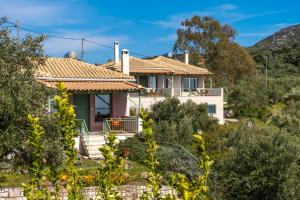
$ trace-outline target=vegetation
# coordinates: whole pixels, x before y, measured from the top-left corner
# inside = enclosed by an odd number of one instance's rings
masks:
[[[37,82],[34,76],[37,66],[43,62],[43,51],[41,42],[44,40],[44,36],[35,37],[27,36],[20,41],[12,37],[10,32],[6,29],[0,29],[0,134],[0,164],[5,164],[10,163],[16,169],[22,169],[24,165],[31,165],[33,152],[28,143],[23,142],[28,140],[31,132],[31,127],[27,119],[28,114],[32,114],[40,118],[40,123],[46,128],[45,135],[41,139],[46,142],[47,146],[45,156],[47,160],[56,166],[60,164],[61,150],[59,143],[60,138],[56,136],[57,131],[52,119],[44,115],[48,112],[46,104],[48,101],[48,96],[52,93],[44,85]],[[7,20],[4,18],[0,18],[0,25]],[[9,165],[7,169],[12,169]]]
[[[186,103],[182,103],[176,98],[170,98],[152,105],[150,113],[151,117],[155,119],[155,123],[153,125],[154,137],[160,144],[165,143],[173,143],[180,144],[184,146],[188,146],[192,144],[193,138],[193,134],[199,132],[203,131],[207,131],[214,124],[218,121],[207,113],[207,105],[203,104],[197,104],[189,99]]]
[[[185,20],[180,24],[184,27],[177,30],[177,39],[173,49],[176,51],[183,52],[187,49],[191,55],[191,63],[198,65],[203,64],[203,59],[205,62],[205,66],[209,68],[214,74],[214,80],[219,85],[229,87],[238,82],[242,77],[253,77],[255,73],[255,63],[246,50],[233,41],[236,35],[236,31],[228,25],[223,25],[218,21],[210,17],[193,16],[192,18]]]
[[[98,185],[98,196],[102,199],[113,200],[122,199],[120,195],[115,189],[114,187],[123,183],[125,178],[124,172],[125,162],[123,158],[119,156],[116,155],[117,147],[116,139],[117,139],[116,135],[112,133],[108,133],[107,140],[106,145],[105,145],[99,148],[99,149],[102,154],[104,158],[104,160],[100,161],[100,162],[96,177],[95,184]]]
[[[297,183],[300,177],[299,168],[300,158],[298,153],[300,149],[299,140],[299,136],[292,135],[284,130],[271,126],[267,127],[254,124],[251,128],[247,123],[240,126],[238,130],[229,137],[227,144],[229,149],[231,149],[230,154],[217,165],[216,169],[218,173],[218,178],[216,182],[221,184],[218,188],[222,193],[219,198],[226,199],[299,199],[299,193],[300,185]]]

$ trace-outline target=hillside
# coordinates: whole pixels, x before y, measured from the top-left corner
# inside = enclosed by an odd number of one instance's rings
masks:
[[[261,49],[276,50],[281,48],[287,44],[290,44],[295,42],[300,41],[300,24],[296,24],[298,25],[295,25],[284,28],[260,41],[254,45],[256,48]]]
[[[270,36],[269,36],[255,44],[254,46],[248,48],[249,53],[252,55],[257,64],[257,68],[264,73],[265,69],[266,59],[268,66],[268,72],[271,77],[284,77],[288,76],[299,77],[300,75],[300,24],[282,29]]]

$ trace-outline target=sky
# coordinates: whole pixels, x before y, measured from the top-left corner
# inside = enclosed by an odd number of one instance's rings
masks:
[[[91,41],[109,46],[113,46],[114,41],[119,41],[121,49],[129,49],[131,54],[135,53],[137,57],[158,55],[171,52],[176,38],[176,31],[180,26],[180,22],[195,15],[206,16],[211,16],[218,20],[223,24],[230,24],[238,33],[236,40],[239,44],[246,47],[254,44],[265,37],[283,28],[291,25],[300,23],[300,0],[237,0],[233,1],[227,0],[150,0],[146,1],[140,0],[48,0],[0,0],[0,16],[6,16],[10,22],[14,22],[19,21],[20,26],[39,32],[70,38],[84,38]],[[65,53],[74,50],[79,54],[81,49],[81,40],[68,40],[53,38],[49,38],[44,43],[45,52],[48,56],[55,57],[63,57]],[[84,42],[84,54],[83,59],[90,63],[104,63],[109,59],[113,59],[113,49],[108,48],[94,44],[90,42]],[[23,36],[30,33],[24,30],[20,30],[20,35]],[[16,29],[12,27],[12,33],[16,35]]]

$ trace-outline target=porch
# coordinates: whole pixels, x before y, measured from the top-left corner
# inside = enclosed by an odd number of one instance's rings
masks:
[[[101,159],[103,158],[98,148],[105,144],[106,140],[106,134],[110,132],[116,134],[117,140],[124,140],[128,138],[133,136],[141,131],[140,120],[136,117],[128,117],[126,118],[109,118],[103,120],[102,130],[94,132],[90,132],[85,122],[85,120],[81,119],[76,119],[77,125],[77,130],[79,134],[76,140],[76,147],[82,155],[84,155],[92,159]]]
[[[77,120],[84,121],[86,127],[89,132],[96,132],[100,133],[113,132],[123,132],[136,133],[137,131],[136,123],[137,119],[135,118],[129,117],[128,98],[128,93],[119,93],[114,92],[110,93],[73,93],[70,99],[70,103],[74,105]]]

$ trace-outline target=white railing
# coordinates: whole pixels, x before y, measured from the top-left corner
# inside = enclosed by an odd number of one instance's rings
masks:
[[[190,90],[182,88],[162,88],[154,89],[150,88],[146,88],[141,92],[141,96],[144,97],[169,97],[173,96],[177,97],[182,96],[222,96],[222,88],[197,88]],[[133,93],[129,95],[132,97],[137,97],[138,95],[137,93]]]
[[[138,118],[134,117],[129,117],[127,118],[114,118],[104,119],[103,124],[103,132],[106,133],[112,132],[115,133],[119,134],[130,133],[138,133]]]
[[[184,90],[181,92],[181,96],[222,96],[222,88],[197,88],[193,90]]]

